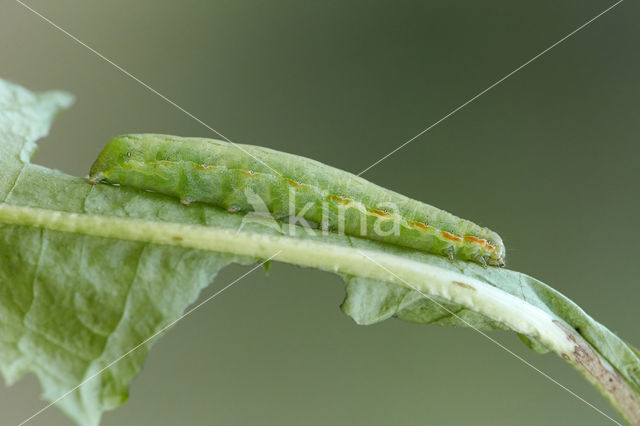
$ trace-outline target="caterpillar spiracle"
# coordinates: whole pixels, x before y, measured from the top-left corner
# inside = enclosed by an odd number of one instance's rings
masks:
[[[295,214],[318,225],[323,229],[384,242],[445,256],[451,259],[471,260],[482,265],[504,266],[505,249],[500,236],[493,231],[434,207],[379,186],[357,176],[310,159],[257,146],[233,144],[213,139],[181,137],[155,134],[130,134],[116,137],[109,142],[93,164],[90,171],[90,183],[104,182],[153,191],[176,197],[185,205],[194,202],[208,203],[232,211],[254,211],[245,194],[249,190],[260,197],[272,216],[279,220],[286,220]]]

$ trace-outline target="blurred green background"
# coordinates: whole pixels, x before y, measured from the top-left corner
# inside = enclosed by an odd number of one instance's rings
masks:
[[[354,173],[363,169],[612,4],[606,1],[268,1],[30,1],[31,6],[236,142],[260,145],[309,157]],[[609,424],[606,418],[472,330],[421,326],[393,320],[369,327],[357,326],[339,310],[344,288],[338,276],[276,263],[268,275],[257,271],[181,322],[156,344],[132,387],[129,402],[104,416],[104,425],[467,425]],[[640,63],[639,2],[627,1],[365,174],[367,179],[499,231],[506,243],[508,267],[538,277],[569,296],[595,318],[635,345],[640,344],[638,321],[639,166]],[[82,177],[109,138],[126,132],[152,132],[211,137],[215,135],[17,3],[5,0],[0,7],[0,76],[35,90],[64,89],[78,96],[75,107],[61,115],[34,161]],[[513,334],[494,332],[492,336],[604,411],[615,416],[604,399],[560,358],[529,352]],[[37,381],[31,375],[11,388],[0,388],[0,424],[16,424],[43,406]],[[201,296],[206,297],[248,270],[232,265]],[[67,425],[70,421],[54,408],[33,419],[31,425]]]

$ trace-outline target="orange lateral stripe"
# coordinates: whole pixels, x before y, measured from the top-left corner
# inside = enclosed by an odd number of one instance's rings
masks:
[[[446,238],[454,241],[461,242],[462,240],[463,239],[445,231],[441,231],[442,236]]]
[[[330,195],[332,196],[330,197],[339,202],[345,203],[349,203],[350,201],[349,199],[345,198],[335,195]]]
[[[482,244],[486,244],[487,241],[485,239],[481,239],[471,235],[466,235],[465,237],[464,235],[464,240],[467,241]]]
[[[423,223],[419,222],[413,222],[413,221],[409,223],[412,225],[421,228],[426,231],[427,230],[431,229],[430,228],[429,226]]]
[[[288,179],[288,183],[293,186],[297,187],[301,187],[304,186],[304,185],[300,183],[290,179]]]
[[[254,176],[256,173],[252,171],[250,171],[240,170],[241,173],[248,176]]]
[[[389,216],[389,213],[387,212],[375,209],[367,208],[368,211],[378,215],[381,216]]]

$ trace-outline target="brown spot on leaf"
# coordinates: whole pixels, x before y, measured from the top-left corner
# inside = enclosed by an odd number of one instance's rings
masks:
[[[554,323],[565,332],[569,341],[574,342],[575,345],[573,349],[574,361],[584,373],[586,375],[601,385],[605,390],[606,394],[615,400],[617,405],[628,420],[630,424],[640,424],[640,399],[635,391],[617,371],[607,364],[605,359],[586,341],[575,330],[559,321],[553,320]],[[566,360],[573,362],[567,354],[563,353],[560,355]]]
[[[564,331],[567,339],[568,340],[576,344],[576,340],[572,333],[570,329],[561,322],[555,319],[552,319],[552,322],[557,326]]]
[[[180,236],[174,236],[171,238],[175,241],[181,241],[184,239]]]
[[[477,290],[472,286],[468,284],[456,281],[452,281],[452,283],[461,287],[465,288],[475,291]]]

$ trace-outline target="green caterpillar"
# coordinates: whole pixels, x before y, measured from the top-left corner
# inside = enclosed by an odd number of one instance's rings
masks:
[[[378,186],[350,173],[323,164],[313,160],[256,146],[240,145],[204,138],[190,138],[153,134],[134,134],[116,137],[108,143],[91,168],[89,183],[108,182],[153,191],[177,197],[186,205],[194,201],[212,204],[234,212],[255,210],[245,194],[249,191],[259,196],[273,217],[281,221],[297,217],[313,222],[323,229],[384,242],[446,256],[452,259],[472,260],[483,265],[504,266],[505,249],[501,239],[495,232],[431,206]]]

